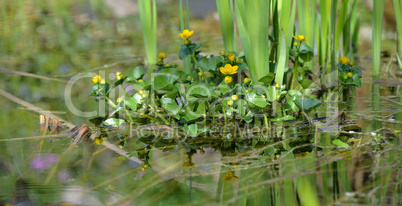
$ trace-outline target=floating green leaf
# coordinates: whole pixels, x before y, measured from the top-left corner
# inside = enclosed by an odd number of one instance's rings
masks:
[[[192,137],[196,137],[197,135],[197,129],[198,131],[197,127],[198,128],[197,124],[192,124],[190,125],[186,125],[184,126],[184,130],[186,134]]]
[[[293,101],[300,109],[306,110],[304,111],[309,112],[319,106],[322,102],[319,100],[312,98],[308,98],[302,97],[304,98],[299,98]]]

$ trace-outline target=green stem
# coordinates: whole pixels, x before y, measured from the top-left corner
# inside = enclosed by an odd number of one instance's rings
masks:
[[[225,106],[222,104],[222,108],[224,115],[225,125],[227,125],[227,119]]]
[[[300,48],[300,44],[297,48],[297,50],[296,54],[297,54],[295,58],[295,62],[292,72],[291,84],[289,90],[293,90],[294,86],[294,84],[297,72],[298,62],[298,56]]]

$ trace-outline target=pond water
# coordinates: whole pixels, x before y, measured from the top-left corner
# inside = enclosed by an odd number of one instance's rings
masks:
[[[402,108],[400,99],[401,89],[400,83],[390,82],[390,77],[401,78],[401,73],[395,64],[374,83],[370,73],[371,61],[362,55],[357,64],[365,70],[362,85],[351,98],[343,102],[329,102],[319,107],[312,118],[318,118],[313,129],[307,122],[271,122],[268,129],[257,120],[253,125],[224,124],[219,121],[215,124],[207,123],[208,132],[196,138],[180,136],[183,127],[176,125],[160,126],[150,125],[147,121],[143,125],[123,126],[117,129],[95,127],[90,117],[82,117],[82,112],[96,110],[99,105],[88,96],[90,79],[81,79],[75,83],[69,96],[79,112],[71,112],[65,101],[65,82],[27,77],[23,72],[30,72],[49,77],[63,77],[77,74],[80,66],[88,71],[96,71],[105,68],[107,72],[119,70],[124,72],[141,62],[135,54],[140,53],[127,46],[127,41],[140,48],[138,41],[128,40],[128,33],[121,33],[129,19],[116,24],[110,19],[83,26],[85,29],[74,34],[95,32],[103,41],[92,40],[84,35],[76,40],[71,37],[47,36],[53,32],[46,27],[49,23],[45,13],[33,38],[47,38],[40,49],[34,44],[20,45],[29,48],[22,54],[9,52],[0,62],[7,69],[19,68],[17,74],[0,74],[0,97],[0,205],[205,205],[402,205],[402,171],[401,152]],[[92,140],[74,145],[68,135],[64,135],[71,127],[84,123],[91,127],[97,134],[101,134],[102,144],[98,145]],[[66,120],[58,136],[49,136],[50,132],[40,127],[38,110],[50,113]],[[120,27],[120,33],[103,33],[98,30],[102,26],[109,28]],[[178,52],[162,42],[160,46],[169,51],[167,56],[174,56]],[[221,43],[208,43],[207,52],[217,51],[216,47],[221,47]],[[347,143],[349,148],[335,146],[332,141],[338,139]],[[20,26],[15,32],[21,29],[21,38],[31,33]],[[72,50],[57,47],[57,40],[62,46],[70,43]],[[208,36],[199,42],[208,42],[216,36]],[[335,119],[318,119],[335,114]],[[133,40],[140,35],[131,33]],[[26,102],[36,105],[39,109],[26,104]],[[86,50],[87,45],[92,45],[91,50]],[[41,52],[36,54],[33,46]],[[338,116],[346,117],[341,120]]]

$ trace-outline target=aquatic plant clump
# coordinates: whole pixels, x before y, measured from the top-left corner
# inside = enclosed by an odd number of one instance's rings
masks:
[[[273,83],[274,75],[269,75],[255,82],[248,69],[246,53],[222,50],[218,56],[205,56],[200,53],[201,44],[195,43],[190,40],[194,32],[186,29],[178,35],[184,40],[178,57],[183,60],[191,56],[193,69],[189,74],[177,69],[177,65],[171,65],[166,60],[166,54],[161,51],[158,55],[157,71],[145,79],[145,67],[139,66],[132,69],[126,74],[115,72],[116,80],[106,80],[97,74],[92,80],[94,84],[90,95],[100,100],[104,99],[115,109],[103,121],[103,125],[118,126],[125,123],[142,122],[147,119],[153,123],[170,124],[174,121],[183,125],[195,125],[199,121],[209,121],[213,123],[223,120],[226,125],[233,121],[237,124],[249,123],[262,119],[268,128],[268,121],[281,121],[302,118],[310,112],[317,108],[322,102],[312,90],[323,91],[308,74],[303,65],[312,54],[312,50],[306,43],[307,38],[302,35],[294,36],[295,42],[293,47],[289,48],[290,58],[295,58],[295,65],[292,70],[288,70],[285,75],[290,74],[290,83],[286,84]],[[361,71],[347,57],[341,57],[337,66],[339,71],[339,86],[323,92],[341,93],[343,89],[354,86],[361,87]],[[110,91],[120,86],[125,92],[114,100],[110,98]],[[197,130],[185,128],[186,133],[192,136],[197,136]],[[297,75],[297,88],[293,83]],[[134,89],[130,91],[125,91],[128,86]]]

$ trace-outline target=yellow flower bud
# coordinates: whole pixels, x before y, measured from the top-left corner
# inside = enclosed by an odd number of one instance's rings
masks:
[[[103,79],[101,79],[100,84],[105,84],[107,82]]]
[[[119,76],[116,75],[116,80],[119,80],[123,77],[121,75]]]
[[[117,76],[121,76],[122,75],[121,72],[116,72],[115,75]]]
[[[192,43],[191,40],[185,40],[184,43],[186,45],[188,45]]]
[[[166,62],[165,67],[170,67],[171,66],[168,62],[167,64]]]
[[[101,80],[102,79],[100,75],[97,75],[92,78],[92,82],[95,84],[99,83]]]
[[[229,76],[226,76],[224,80],[226,84],[228,84],[232,82],[233,80],[233,78]]]
[[[138,82],[142,82],[143,80],[144,79],[139,79]]]
[[[235,54],[231,53],[228,55],[228,60],[232,62],[232,60],[233,62],[236,58]]]
[[[350,72],[346,75],[349,77],[352,77],[353,75],[354,74]]]
[[[166,53],[162,52],[159,52],[158,54],[158,58],[163,59],[167,58],[166,57]]]
[[[236,58],[236,63],[239,64],[241,63],[241,59],[240,58]]]
[[[243,82],[247,84],[248,83],[251,81],[250,79],[246,77],[246,79],[245,77],[243,81],[245,81]]]
[[[203,72],[199,72],[198,75],[200,77],[204,76],[203,75]]]
[[[280,88],[281,85],[278,83],[276,83],[275,86],[276,88]]]
[[[345,80],[349,78],[348,77],[347,75],[344,75],[344,78]]]
[[[295,41],[293,44],[293,46],[296,46],[294,47],[298,46],[298,42]]]
[[[266,97],[266,96],[262,94],[261,97],[265,99]]]
[[[231,100],[230,100],[226,103],[230,106],[233,105],[233,101]]]
[[[232,95],[231,97],[233,101],[239,100],[238,99],[238,95]]]
[[[100,145],[104,142],[103,141],[102,139],[97,137],[97,138],[94,139],[95,144]]]
[[[117,102],[118,103],[119,103],[123,101],[122,97],[120,97],[116,100]]]
[[[142,98],[146,98],[147,96],[144,92],[141,96]]]
[[[219,54],[222,56],[223,56],[227,53],[226,52],[225,50],[221,50]]]
[[[145,93],[144,92],[143,90],[139,90],[138,93],[139,94],[141,95]]]
[[[349,65],[353,67],[354,66],[354,62],[352,60],[349,64],[351,64]]]
[[[250,91],[246,90],[245,89],[245,93],[248,93]]]

